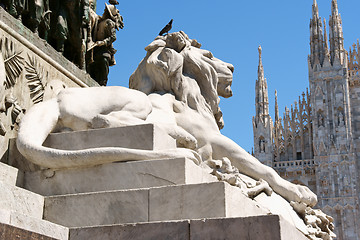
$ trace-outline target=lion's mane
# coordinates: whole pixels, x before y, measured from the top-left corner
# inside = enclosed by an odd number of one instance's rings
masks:
[[[208,51],[199,48],[202,46],[195,40],[191,40],[183,31],[172,33],[165,36],[159,36],[145,48],[147,54],[138,67],[129,79],[129,87],[143,92],[146,94],[157,93],[161,94],[170,93],[174,95],[176,99],[183,102],[193,109],[210,112],[213,114],[220,129],[223,127],[222,113],[219,107],[220,100],[217,93],[218,79],[216,69],[206,60],[213,55]]]

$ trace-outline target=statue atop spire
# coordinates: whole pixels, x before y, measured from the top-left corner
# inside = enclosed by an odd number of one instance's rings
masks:
[[[259,58],[258,73],[258,79],[261,80],[259,79],[264,79],[264,71],[262,61],[262,49],[260,45],[259,44],[258,50],[259,54]]]
[[[329,36],[330,34],[329,42],[330,40],[330,50],[331,62],[332,64],[337,63],[342,64],[346,64],[345,57],[346,59],[346,53],[344,47],[344,42],[341,17],[339,13],[338,8],[337,0],[332,0],[331,11],[331,13],[332,11],[329,22],[330,30]]]
[[[319,14],[317,2],[318,1],[314,0],[313,3],[312,10],[312,14],[313,18],[319,18]]]
[[[339,15],[338,8],[337,0],[332,0],[332,4],[331,9],[332,15]]]

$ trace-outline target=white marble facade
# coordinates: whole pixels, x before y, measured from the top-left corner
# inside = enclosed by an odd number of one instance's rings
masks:
[[[359,178],[358,174],[360,154],[360,113],[358,109],[360,102],[360,83],[359,70],[360,48],[359,43],[353,45],[348,52],[344,49],[342,23],[336,0],[332,0],[332,11],[329,21],[329,29],[327,33],[326,22],[319,17],[317,1],[314,1],[312,9],[313,13],[310,23],[310,54],[308,59],[309,69],[309,87],[306,91],[290,109],[286,109],[283,118],[279,117],[276,95],[275,112],[275,122],[269,117],[267,94],[267,86],[260,57],[258,79],[256,85],[256,106],[265,106],[256,110],[256,115],[253,119],[254,127],[254,156],[266,164],[275,168],[282,177],[293,182],[309,186],[318,196],[318,207],[335,218],[335,228],[338,239],[354,240],[360,238],[359,226],[360,226],[358,205],[359,201]],[[258,96],[266,96],[266,98],[258,98]],[[263,109],[268,109],[264,113]]]

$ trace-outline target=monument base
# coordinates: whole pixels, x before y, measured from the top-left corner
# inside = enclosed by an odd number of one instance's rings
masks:
[[[306,239],[307,230],[305,225],[286,200],[274,193],[269,197],[263,192],[252,200],[239,188],[217,180],[207,169],[197,165],[192,161],[185,158],[118,162],[88,167],[54,170],[48,169],[27,171],[19,177],[17,170],[6,165],[0,169],[0,184],[11,184],[11,187],[3,188],[5,203],[0,206],[3,218],[0,222],[61,240],[85,239],[245,239],[253,240],[274,239]],[[173,148],[174,141],[163,132],[151,125],[143,125],[111,129],[100,129],[83,132],[61,133],[51,136],[52,140],[46,144],[53,144],[59,148],[62,141],[69,142],[74,136],[79,140],[75,148],[107,147],[107,145],[124,147],[141,136],[141,140],[153,149]],[[114,135],[105,133],[131,133],[135,128],[136,132],[118,141],[96,139],[88,140],[90,135],[118,138]],[[37,200],[33,208],[28,205],[32,202],[21,200],[28,195]],[[13,195],[18,192],[19,199],[14,205]],[[27,190],[16,187],[15,183],[23,185]]]
[[[71,228],[69,236],[70,240],[81,240],[85,239],[90,240],[104,239],[104,235],[108,239],[129,239],[133,240],[156,239],[189,240],[217,239],[236,240],[262,240],[266,239],[277,240],[306,240],[309,239],[278,215],[267,215],[263,216],[238,218],[226,218],[191,220],[180,221],[144,223],[95,227]]]

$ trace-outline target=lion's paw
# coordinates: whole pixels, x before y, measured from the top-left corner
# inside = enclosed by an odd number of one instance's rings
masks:
[[[197,141],[194,137],[189,134],[190,135],[184,136],[182,136],[177,139],[177,145],[185,148],[193,149],[193,150],[197,148]]]
[[[196,164],[199,165],[202,161],[201,156],[195,151],[190,149],[184,148],[178,148],[174,150],[178,156],[185,157],[191,160]]]
[[[291,187],[290,185],[288,189],[291,193],[292,191],[291,201],[295,201],[300,203],[304,203],[309,206],[312,207],[316,205],[317,201],[317,197],[308,187],[291,183]]]

